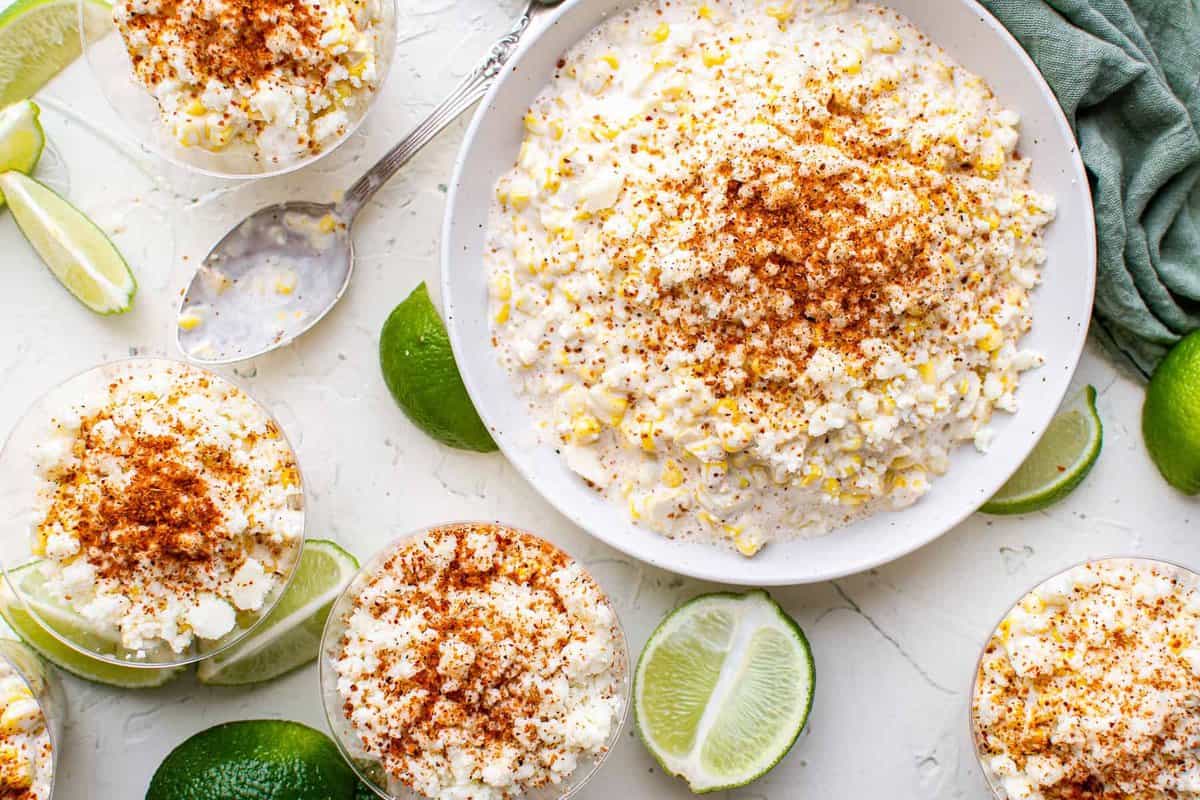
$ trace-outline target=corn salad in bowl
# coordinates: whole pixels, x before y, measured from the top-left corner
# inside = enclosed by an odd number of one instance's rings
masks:
[[[209,173],[227,176],[257,176],[293,170],[332,150],[353,132],[371,107],[389,68],[395,36],[395,0],[116,0],[112,14],[119,34],[87,43],[86,52],[105,93],[116,110],[165,158]]]
[[[540,437],[560,451],[568,467],[638,524],[672,537],[715,542],[750,557],[774,540],[816,536],[881,511],[905,508],[923,497],[961,443],[988,452],[995,436],[993,412],[1016,412],[1019,375],[1045,360],[1020,342],[1033,325],[1030,300],[1044,261],[1043,230],[1055,216],[1055,201],[1029,185],[1030,161],[1018,152],[1019,116],[898,13],[869,3],[765,4],[751,0],[644,2],[603,24],[567,53],[527,114],[517,164],[496,183],[483,259],[490,275],[491,341],[531,412]]]

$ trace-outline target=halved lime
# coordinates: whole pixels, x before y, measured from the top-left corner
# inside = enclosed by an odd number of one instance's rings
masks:
[[[0,580],[0,616],[24,642],[48,661],[67,672],[89,681],[122,688],[152,688],[166,684],[184,672],[186,668],[154,669],[117,666],[91,658],[64,644],[35,619],[6,582]],[[36,610],[39,617],[53,625],[55,630],[73,641],[83,641],[95,636],[86,622],[68,610],[55,604],[37,599],[37,593],[41,578],[36,561],[9,572],[9,578],[20,586],[22,595]]]
[[[201,663],[197,672],[200,682],[221,685],[242,685],[268,681],[309,663],[317,657],[324,624],[333,602],[358,569],[358,560],[333,542],[311,539],[305,543],[297,573],[278,604],[250,635],[232,647]]]
[[[638,729],[644,743],[667,772],[685,778],[693,792],[701,793],[740,787],[764,775],[786,755],[805,725],[813,700],[815,670],[810,647],[801,629],[765,591],[755,591],[744,595],[721,593],[699,596],[669,615],[653,633],[640,658],[634,680],[634,710]]]
[[[1103,435],[1102,424],[1095,405],[1096,389],[1089,385],[1059,411],[1030,455],[997,493],[979,509],[985,513],[1004,515],[1031,513],[1048,507],[1063,499],[1079,485],[1093,467],[1101,452]]]
[[[29,100],[22,100],[0,109],[0,173],[12,170],[27,174],[32,172],[44,148],[45,138],[39,119],[40,110],[36,104]],[[0,191],[0,207],[4,206],[4,197]]]
[[[30,97],[50,79],[79,56],[81,49],[77,0],[17,0],[0,13],[0,106]],[[98,38],[112,27],[111,10],[107,3],[96,0],[84,0],[82,5],[84,22],[89,39]]]
[[[384,379],[397,404],[415,425],[437,441],[452,447],[482,452],[495,451],[497,447],[473,405],[458,371],[446,330],[423,282],[390,314],[382,330],[380,342],[380,359]]]
[[[56,277],[84,305],[101,314],[123,314],[131,308],[137,287],[135,278],[117,248],[96,225],[73,206],[50,189],[22,173],[9,171],[0,175],[0,192],[4,195],[20,229]]]
[[[359,781],[334,744],[325,734],[299,723],[276,720],[251,720],[221,724],[197,733],[178,746],[164,759],[151,780],[144,800],[229,800],[234,797],[249,800],[355,800],[359,795]]]
[[[1142,413],[1142,430],[1147,449],[1153,461],[1169,484],[1187,494],[1200,493],[1200,331],[1186,337],[1171,350],[1157,368],[1148,386]]]

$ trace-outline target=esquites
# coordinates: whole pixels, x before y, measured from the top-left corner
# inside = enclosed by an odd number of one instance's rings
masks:
[[[406,541],[352,583],[353,600],[332,656],[343,713],[366,756],[380,762],[389,779],[433,800],[499,800],[565,781],[583,761],[603,756],[624,708],[625,653],[623,636],[606,597],[580,565],[548,543],[524,533],[496,525],[466,524],[435,528]]]
[[[21,676],[4,658],[0,656],[0,798],[7,800],[50,800],[53,768],[52,746],[45,717],[37,700]]]
[[[202,370],[167,360],[134,360],[101,367],[67,386],[87,386],[57,408],[33,455],[41,480],[31,535],[47,599],[65,605],[100,636],[113,639],[132,654],[165,646],[178,655],[200,640],[217,641],[234,630],[241,614],[261,612],[291,574],[302,544],[304,515],[299,473],[289,445],[270,416],[240,389]]]
[[[561,450],[568,466],[645,526],[663,533],[726,542],[748,557],[776,538],[817,535],[866,515],[913,504],[948,467],[950,451],[962,441],[987,449],[993,410],[1015,411],[1018,375],[1043,360],[1017,343],[1030,327],[1029,292],[1039,280],[1042,228],[1053,218],[1053,202],[1028,187],[1029,162],[1016,154],[1018,116],[1002,107],[982,80],[957,66],[907,21],[883,7],[849,2],[650,1],[606,22],[567,54],[525,118],[527,133],[516,165],[496,186],[485,258],[490,273],[493,343],[545,437]]]
[[[1200,797],[1200,589],[1196,575],[1170,564],[1142,559],[1110,559],[1077,566],[1036,587],[1017,604],[999,625],[982,655],[974,688],[973,725],[981,762],[1001,800],[1076,800],[1080,798],[1139,800],[1193,800]]]
[[[154,94],[164,124],[181,146],[221,151],[234,145],[251,150],[260,161],[278,165],[321,151],[342,136],[359,116],[378,84],[382,26],[379,0],[118,0],[113,5],[114,20],[123,37],[138,79]]]

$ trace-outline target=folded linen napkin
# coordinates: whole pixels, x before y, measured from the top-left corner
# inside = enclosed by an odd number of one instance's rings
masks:
[[[1195,0],[980,0],[1016,37],[1043,72],[1075,130],[1092,188],[1098,236],[1098,275],[1094,333],[1144,375],[1148,375],[1175,341],[1200,326],[1200,4]]]

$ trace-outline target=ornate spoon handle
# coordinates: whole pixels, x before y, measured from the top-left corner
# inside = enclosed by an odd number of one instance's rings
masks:
[[[507,34],[494,43],[487,58],[472,71],[430,115],[378,161],[347,191],[338,208],[339,214],[343,219],[351,220],[373,195],[408,161],[448,125],[483,97],[505,63],[515,50],[522,35],[528,28],[532,19],[544,6],[535,0],[531,0]]]

